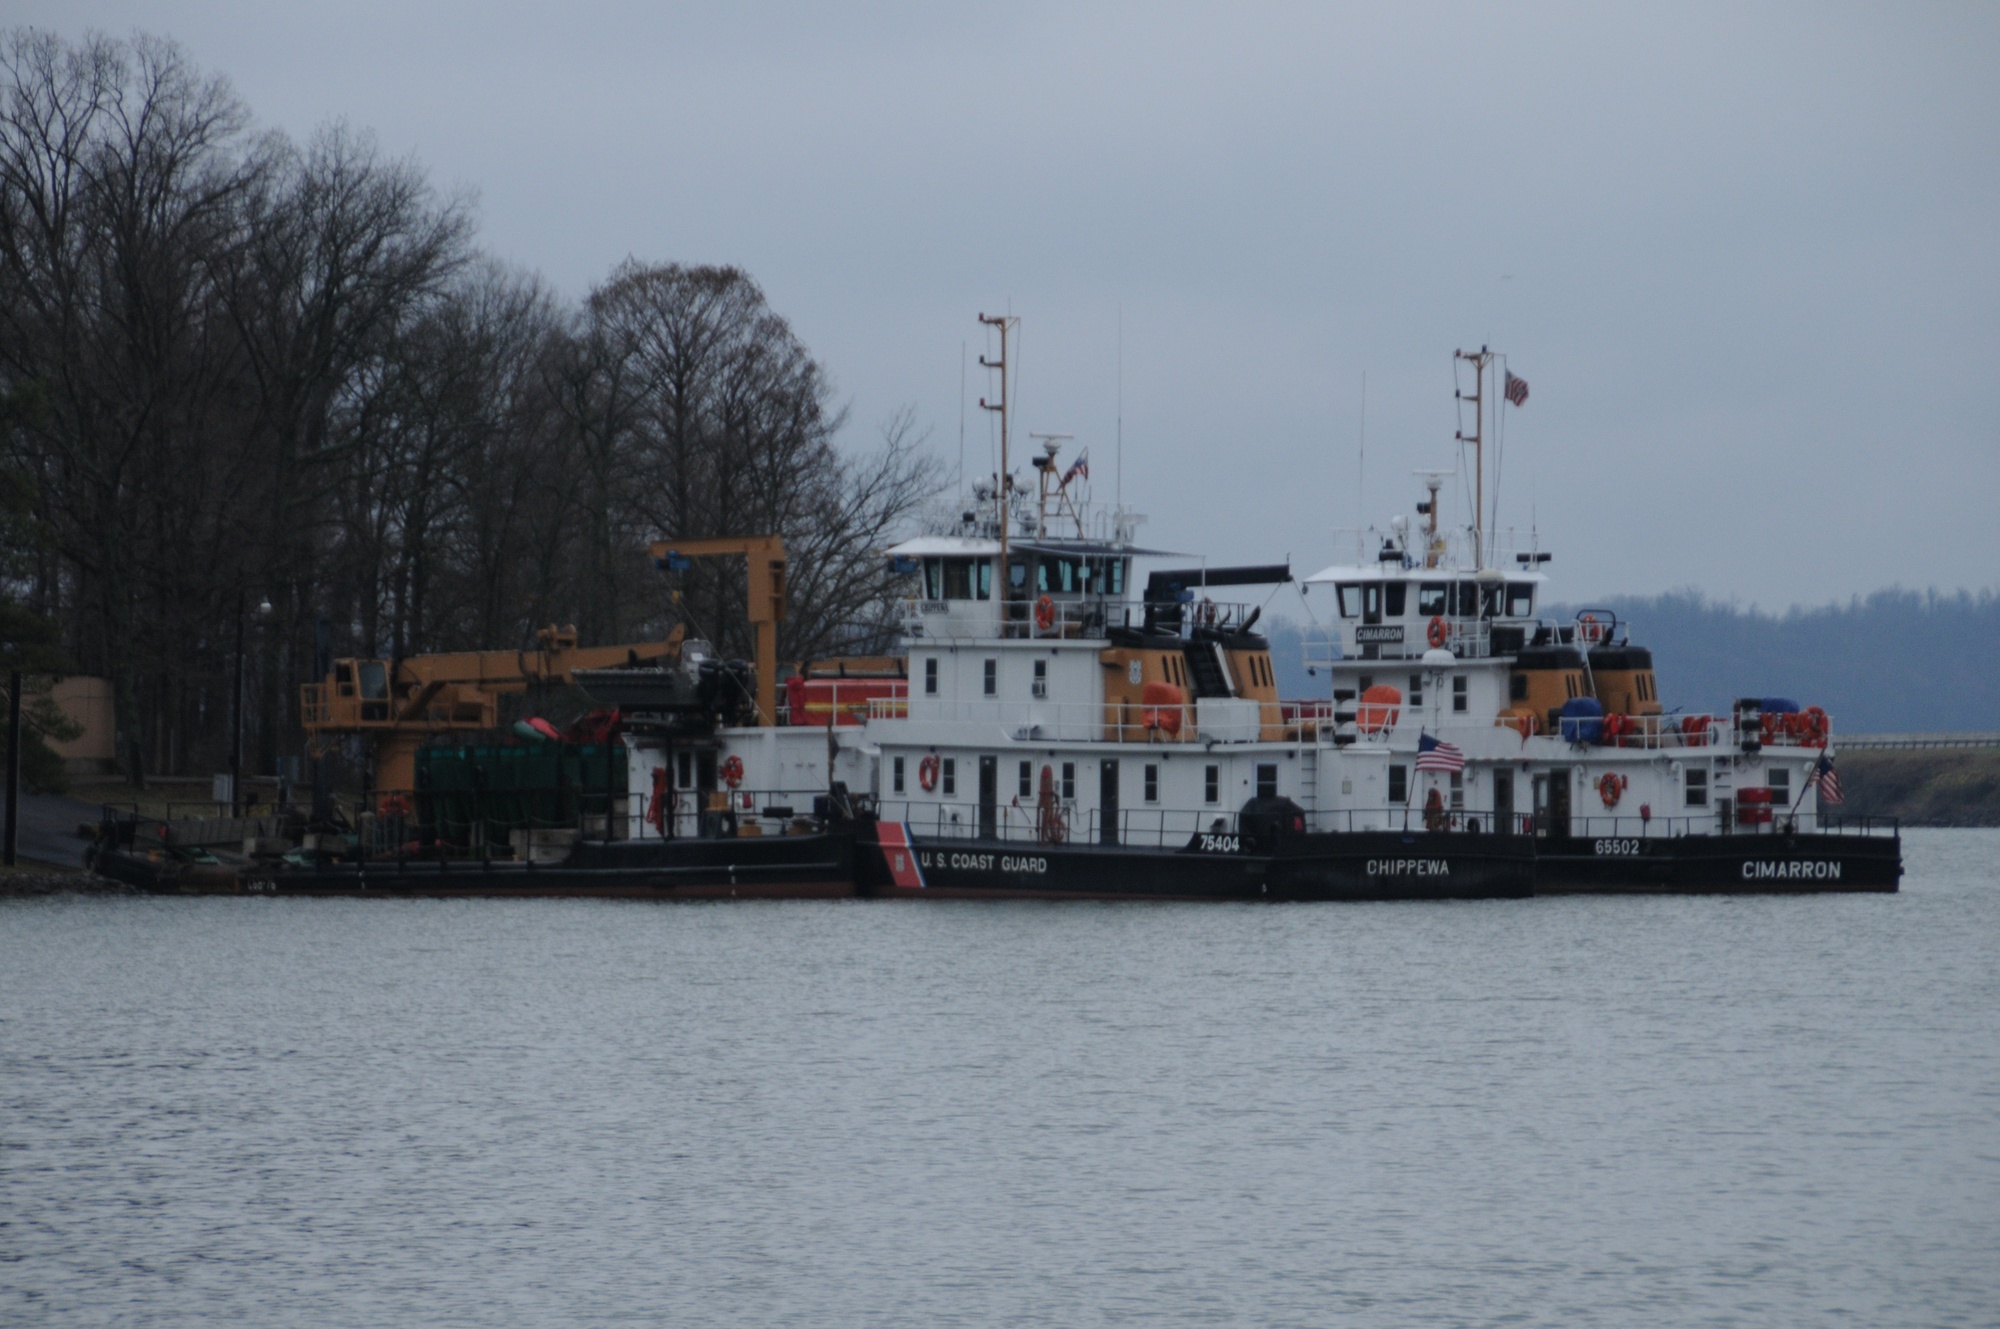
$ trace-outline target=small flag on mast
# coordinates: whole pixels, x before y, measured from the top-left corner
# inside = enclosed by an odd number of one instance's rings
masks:
[[[1819,793],[1820,801],[1825,804],[1838,805],[1844,801],[1838,777],[1831,757],[1822,755],[1814,768],[1812,779]]]
[[[1507,400],[1517,407],[1523,406],[1529,395],[1529,386],[1526,380],[1515,375],[1509,370],[1504,373],[1504,394]]]
[[[1089,479],[1088,454],[1086,449],[1066,471],[1059,482],[1059,487],[1065,487],[1074,479],[1079,477]]]
[[[1424,733],[1420,735],[1418,753],[1415,768],[1419,771],[1459,772],[1463,770],[1465,762],[1463,751],[1452,744],[1440,741]]]

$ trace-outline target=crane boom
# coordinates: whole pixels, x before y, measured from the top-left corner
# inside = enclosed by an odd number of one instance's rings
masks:
[[[757,723],[769,726],[776,721],[777,627],[786,614],[786,557],[782,536],[765,536],[655,541],[649,551],[657,567],[670,571],[696,557],[745,556],[748,575],[748,618],[754,630]]]

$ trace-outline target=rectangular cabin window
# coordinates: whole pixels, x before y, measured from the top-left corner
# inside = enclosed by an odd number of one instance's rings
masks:
[[[892,793],[903,794],[906,790],[906,759],[900,755],[892,759]]]
[[[386,667],[383,662],[371,660],[362,662],[359,667],[360,695],[365,700],[382,700],[388,697],[388,687]]]
[[[1408,795],[1408,767],[1398,764],[1393,764],[1388,767],[1388,802],[1393,805],[1406,803]]]
[[[1204,768],[1204,802],[1211,805],[1217,804],[1220,800],[1220,767],[1211,763]]]
[[[1073,802],[1075,798],[1075,762],[1064,762],[1061,769],[1061,796],[1063,800]]]
[[[993,563],[987,560],[978,560],[975,566],[975,598],[979,600],[988,600],[992,599]]]
[[[1773,768],[1768,771],[1767,784],[1772,793],[1773,805],[1782,809],[1789,807],[1790,795],[1789,770],[1784,768]]]
[[[924,561],[924,598],[935,601],[944,599],[944,567],[943,560],[938,558],[929,558]]]
[[[983,691],[986,696],[997,696],[997,660],[990,658],[983,661]]]
[[[1422,673],[1413,673],[1409,675],[1408,704],[1413,708],[1422,706],[1424,701],[1423,686],[1424,681]]]
[[[1360,617],[1362,612],[1362,603],[1361,586],[1353,583],[1341,583],[1337,587],[1340,617],[1351,619]]]
[[[1463,771],[1454,771],[1449,773],[1449,807],[1454,811],[1463,811],[1465,807],[1464,780]]]
[[[1026,559],[1013,558],[1008,561],[1008,585],[1014,591],[1022,591],[1028,586],[1029,571]]]
[[[1447,615],[1447,584],[1439,582],[1426,582],[1419,585],[1417,605],[1419,615],[1427,618]]]
[[[1255,769],[1256,796],[1260,798],[1275,798],[1278,793],[1278,766],[1274,763],[1258,763]]]
[[[943,559],[942,576],[942,595],[937,598],[962,600],[968,600],[973,598],[975,560],[961,558]]]
[[[939,661],[935,656],[926,658],[925,663],[925,695],[937,695],[939,691]]]
[[[1384,611],[1387,616],[1393,618],[1400,617],[1405,613],[1408,587],[1408,583],[1400,581],[1393,581],[1386,584],[1385,593]]]
[[[1690,768],[1685,773],[1684,798],[1685,807],[1700,808],[1708,806],[1708,770],[1699,768]]]
[[[1532,583],[1508,583],[1507,588],[1507,618],[1527,618],[1533,615],[1534,586]]]
[[[1467,713],[1469,703],[1468,690],[1468,679],[1460,674],[1452,679],[1452,710],[1456,713]]]
[[[1501,585],[1493,585],[1481,588],[1480,616],[1489,619],[1501,616],[1505,595],[1505,587]]]
[[[1085,567],[1080,559],[1043,556],[1036,563],[1036,582],[1038,593],[1079,593],[1083,588]]]
[[[956,791],[956,768],[955,757],[944,757],[941,763],[941,790],[944,796],[954,796]]]
[[[1146,764],[1143,769],[1143,796],[1146,803],[1150,804],[1159,802],[1159,767],[1155,764]]]
[[[1359,691],[1365,693],[1368,689],[1374,685],[1374,676],[1371,674],[1360,674],[1357,679],[1357,683]]]
[[[1044,660],[1036,660],[1033,664],[1033,678],[1031,691],[1034,698],[1045,699],[1048,695],[1048,662]]]
[[[1515,672],[1510,677],[1509,697],[1511,702],[1521,702],[1527,700],[1529,693],[1529,679],[1525,673]]]
[[[1479,589],[1476,581],[1464,580],[1455,583],[1456,591],[1453,610],[1456,617],[1474,617],[1478,614],[1479,598]]]
[[[1364,622],[1372,624],[1380,621],[1382,613],[1382,599],[1383,585],[1378,582],[1369,582],[1362,585],[1362,615]]]
[[[1033,762],[1028,760],[1023,760],[1018,763],[1018,792],[1021,797],[1028,798],[1033,795]]]

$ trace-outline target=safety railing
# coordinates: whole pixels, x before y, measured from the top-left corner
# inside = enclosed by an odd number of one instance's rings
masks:
[[[907,635],[946,640],[1007,638],[1018,639],[1091,639],[1104,637],[1110,629],[1138,628],[1144,620],[1139,606],[1120,599],[1035,594],[1031,596],[943,600],[909,597],[901,601],[900,617]]]
[[[1546,838],[1596,839],[1655,839],[1694,836],[1763,836],[1801,834],[1830,834],[1891,837],[1900,835],[1899,818],[1803,810],[1771,809],[1769,821],[1745,824],[1735,809],[1718,806],[1708,812],[1673,816],[1616,816],[1573,814],[1564,819],[1544,812],[1539,819],[1529,815],[1520,818],[1528,831]]]

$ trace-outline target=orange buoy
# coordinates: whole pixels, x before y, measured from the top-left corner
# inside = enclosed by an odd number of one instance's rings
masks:
[[[729,788],[734,789],[738,787],[744,776],[744,764],[739,756],[732,754],[721,763],[718,772]]]
[[[1056,624],[1056,606],[1051,596],[1044,594],[1035,602],[1034,617],[1036,625],[1041,631],[1048,631]]]
[[[1170,737],[1177,736],[1182,728],[1185,696],[1177,685],[1160,681],[1152,681],[1144,684],[1142,691],[1142,724],[1148,731],[1159,731]]]
[[[918,773],[920,785],[927,792],[934,790],[939,782],[940,760],[934,753],[926,756],[919,762]]]
[[[1357,724],[1361,731],[1372,736],[1379,735],[1394,727],[1399,716],[1402,693],[1392,685],[1378,684],[1363,690],[1357,713]]]
[[[1449,633],[1448,626],[1442,616],[1436,616],[1430,619],[1426,633],[1428,644],[1433,648],[1443,648],[1448,640]]]

